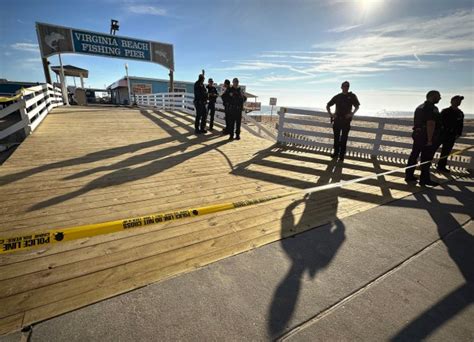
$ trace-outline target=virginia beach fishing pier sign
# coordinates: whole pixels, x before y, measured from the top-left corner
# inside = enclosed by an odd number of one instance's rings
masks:
[[[137,60],[152,62],[162,65],[170,70],[174,71],[174,62],[173,45],[160,42],[139,40],[137,39],[112,35],[47,24],[43,23],[36,23],[39,44],[42,57],[46,58],[53,55],[61,53],[76,53]]]

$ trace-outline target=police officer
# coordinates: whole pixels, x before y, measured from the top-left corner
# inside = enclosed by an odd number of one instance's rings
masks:
[[[234,140],[234,130],[235,132],[235,139],[240,141],[240,133],[242,114],[243,106],[246,98],[243,92],[239,86],[239,82],[238,78],[234,78],[232,82],[232,86],[227,89],[224,97],[228,100],[229,124],[229,140]]]
[[[455,142],[462,134],[463,127],[464,113],[459,108],[464,97],[459,95],[457,95],[451,98],[451,106],[442,110],[441,115],[442,128],[441,129],[441,135],[438,146],[442,145],[441,158],[438,163],[437,170],[449,173],[450,171],[446,168],[447,164],[447,157],[451,152]]]
[[[222,100],[224,108],[225,118],[225,123],[226,125],[222,132],[223,135],[228,134],[229,134],[230,120],[230,116],[228,107],[229,101],[229,97],[227,93],[226,92],[230,87],[230,81],[227,79],[225,79],[221,95]]]
[[[212,78],[209,78],[207,87],[208,97],[208,103],[207,112],[210,116],[210,120],[209,127],[210,130],[214,130],[213,129],[215,110],[215,105],[218,95],[218,93]]]
[[[206,104],[208,96],[206,89],[204,85],[204,80],[205,78],[203,74],[200,74],[197,80],[194,85],[194,105],[196,110],[195,125],[195,134],[206,133],[205,127],[206,123]]]
[[[342,92],[334,96],[327,104],[326,108],[331,118],[331,123],[333,123],[334,143],[334,151],[331,157],[336,159],[339,155],[339,160],[343,162],[346,151],[346,146],[351,122],[360,105],[359,101],[356,95],[349,91],[350,83],[346,81],[341,84]],[[332,114],[331,107],[336,104],[335,114]],[[353,106],[355,110],[352,110]]]
[[[438,135],[436,122],[439,116],[439,110],[435,105],[440,101],[441,97],[440,93],[436,90],[432,90],[427,93],[425,102],[416,108],[414,115],[414,124],[412,136],[413,138],[413,147],[408,162],[408,168],[405,172],[405,182],[414,182],[418,180],[414,175],[415,168],[410,166],[415,166],[421,153],[420,162],[425,164],[421,165],[420,186],[435,186],[440,185],[430,179],[430,171],[431,161],[436,150]]]

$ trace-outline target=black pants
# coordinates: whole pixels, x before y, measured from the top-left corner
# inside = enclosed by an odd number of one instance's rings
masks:
[[[224,133],[226,134],[230,132],[230,113],[228,108],[226,107],[224,107],[225,121],[225,126]]]
[[[215,112],[215,104],[214,102],[210,102],[208,103],[207,112],[210,117],[210,120],[209,127],[212,131],[213,128]]]
[[[437,167],[442,169],[447,167],[447,157],[451,152],[455,143],[456,138],[454,137],[456,136],[446,136],[448,137],[444,137],[442,141],[438,146],[442,145],[441,155],[441,159],[439,160],[438,165]]]
[[[196,132],[205,129],[207,114],[206,107],[204,102],[198,101],[200,102],[194,102],[195,107],[196,111],[195,124],[195,130]]]
[[[339,122],[335,121],[333,124],[334,142],[334,153],[337,157],[337,155],[344,157],[344,156],[346,152],[346,148],[348,137],[348,136],[350,129],[350,122]]]
[[[242,113],[243,112],[239,109],[230,109],[229,112],[229,123],[228,132],[232,138],[234,135],[234,130],[235,132],[236,137],[240,136]]]
[[[430,175],[429,171],[431,166],[431,162],[429,162],[433,157],[436,149],[436,145],[435,141],[431,146],[426,146],[427,140],[426,133],[422,132],[416,132],[416,131],[412,134],[413,140],[413,145],[411,153],[408,162],[407,167],[412,166],[417,164],[418,157],[420,156],[420,162],[422,163],[426,162],[428,163],[422,165],[421,168],[420,182],[430,181]],[[406,178],[411,178],[414,176],[415,168],[413,167],[406,170]]]

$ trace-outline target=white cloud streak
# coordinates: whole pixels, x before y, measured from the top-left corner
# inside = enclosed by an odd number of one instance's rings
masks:
[[[361,26],[362,26],[360,23],[359,25],[343,26],[333,28],[326,31],[326,32],[335,33],[340,33],[352,30]]]
[[[19,43],[21,42],[13,44],[10,47],[16,50],[24,51],[33,52],[39,53],[39,48],[38,44],[30,43]]]
[[[138,14],[148,15],[163,16],[167,16],[167,13],[166,9],[155,6],[147,5],[131,5],[127,7],[129,8],[128,9],[131,13]]]

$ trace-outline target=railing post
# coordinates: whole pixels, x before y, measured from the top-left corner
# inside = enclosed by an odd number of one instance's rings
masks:
[[[279,117],[278,130],[277,142],[283,142],[283,133],[284,121],[285,117],[286,109],[285,107],[280,107],[280,109],[278,113]]]
[[[383,118],[381,118],[380,120],[379,118],[378,126],[376,134],[374,141],[373,148],[373,156],[378,156],[379,154],[380,147],[382,142],[383,134],[385,123],[383,120]]]

